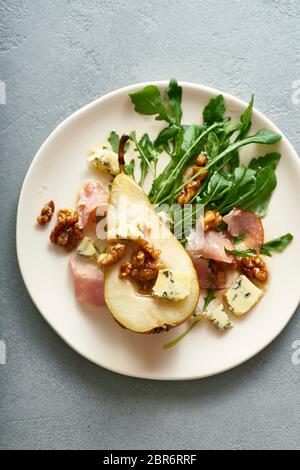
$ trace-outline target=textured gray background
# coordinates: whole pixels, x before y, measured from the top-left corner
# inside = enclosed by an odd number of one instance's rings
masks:
[[[292,82],[300,78],[300,1],[256,0],[201,1],[197,0],[120,0],[116,1],[76,0],[0,0],[0,79],[7,83],[7,105],[0,105],[1,242],[0,259],[0,338],[7,343],[7,364],[0,366],[0,448],[185,448],[300,448],[300,406],[299,381],[300,366],[291,364],[292,342],[300,337],[300,318],[296,315],[278,339],[258,356],[235,370],[209,379],[183,383],[160,383],[119,376],[92,365],[67,347],[47,325],[30,301],[19,273],[15,251],[15,215],[20,188],[29,165],[39,146],[60,121],[81,106],[109,91],[134,82],[174,77],[217,87],[246,100],[251,92],[256,92],[256,105],[282,129],[298,151],[300,146],[300,106],[292,103]]]

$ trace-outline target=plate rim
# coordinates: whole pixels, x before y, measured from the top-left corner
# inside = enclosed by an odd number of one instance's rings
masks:
[[[27,183],[36,164],[47,145],[54,139],[57,132],[61,131],[81,114],[103,102],[119,94],[128,93],[136,89],[151,85],[155,85],[159,87],[165,87],[169,84],[169,80],[155,80],[153,81],[139,82],[118,88],[95,99],[76,110],[61,121],[57,125],[43,142],[35,154],[30,164],[22,183],[18,201],[16,221],[16,252],[19,267],[24,284],[31,300],[38,311],[47,323],[64,342],[74,351],[92,363],[105,369],[124,376],[159,381],[187,381],[200,379],[215,376],[235,368],[248,361],[259,354],[275,340],[285,328],[295,313],[300,302],[300,288],[299,290],[298,299],[283,325],[275,335],[266,343],[252,354],[241,360],[237,361],[231,365],[206,374],[182,376],[181,377],[173,376],[164,377],[158,376],[152,376],[150,377],[146,374],[125,372],[117,368],[108,366],[95,360],[86,353],[81,351],[64,336],[51,322],[44,313],[33,296],[26,278],[22,262],[22,258],[18,241],[20,236],[20,209],[21,201],[26,189]],[[193,82],[178,80],[179,85],[183,87],[183,92],[185,87],[215,95],[223,94],[225,101],[228,99],[244,107],[248,106],[247,102],[231,94],[209,86]],[[300,179],[300,159],[295,149],[284,134],[268,117],[255,107],[253,109],[257,116],[265,121],[268,127],[282,136],[281,141],[289,148],[289,152],[298,170]]]

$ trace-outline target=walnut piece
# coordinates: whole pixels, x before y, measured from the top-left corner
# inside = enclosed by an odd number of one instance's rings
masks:
[[[52,243],[63,246],[68,251],[73,250],[79,243],[83,237],[83,230],[79,228],[78,221],[78,217],[77,213],[74,209],[69,208],[65,209],[59,209],[57,216],[57,221],[56,225],[52,231],[50,235],[50,239]]]
[[[163,264],[158,260],[152,260],[147,257],[144,263],[138,267],[134,267],[132,262],[123,263],[120,268],[120,278],[132,278],[138,281],[148,281],[153,280],[157,278],[159,269],[163,269]],[[133,257],[136,255],[134,253]]]
[[[78,220],[78,215],[76,210],[72,208],[65,208],[59,210],[57,216],[58,223],[63,225],[68,226],[75,224]]]
[[[178,195],[177,198],[177,203],[182,206],[189,203],[192,200],[200,186],[202,181],[206,178],[208,174],[208,170],[203,170],[208,161],[207,156],[203,151],[198,156],[195,163],[185,171],[188,176],[190,170],[194,176],[196,175],[195,179],[191,182],[187,183]]]
[[[159,261],[160,250],[155,249],[153,244],[145,240],[136,240],[136,244],[138,244],[140,249],[132,254],[130,262],[123,263],[120,268],[120,278],[130,278],[138,283],[138,290],[142,293],[149,293],[158,275],[158,271],[164,267],[160,260]]]
[[[209,230],[215,230],[219,225],[222,220],[222,218],[221,214],[217,211],[210,210],[206,212],[204,218],[204,230],[205,232]]]
[[[120,277],[123,278],[130,277],[132,269],[132,264],[129,262],[125,262],[127,263],[123,263],[120,268]]]
[[[187,183],[177,197],[177,203],[181,205],[182,206],[189,203],[192,199],[196,193],[197,190],[200,186],[200,181],[196,180],[189,183]]]
[[[100,254],[97,260],[97,264],[105,266],[114,264],[118,261],[123,257],[126,251],[127,246],[123,243],[119,242],[108,246],[108,248],[107,253]]]
[[[250,256],[242,258],[239,258],[239,262],[241,271],[247,276],[258,280],[263,283],[267,282],[268,278],[268,273],[265,262],[263,261],[261,257],[256,255],[257,256]]]
[[[132,266],[132,267],[137,268],[141,267],[144,264],[145,260],[145,252],[141,250],[140,250],[133,254],[131,262]]]
[[[53,201],[52,200],[48,202],[47,202],[41,210],[40,214],[37,218],[37,223],[41,225],[45,225],[45,224],[49,223],[52,218],[53,214],[55,210],[55,206]]]
[[[160,250],[156,249],[155,249],[153,244],[144,239],[138,239],[134,241],[140,246],[141,250],[145,252],[145,255],[149,255],[151,259],[155,260],[159,258],[160,254]]]
[[[131,272],[130,274],[132,278],[139,281],[143,281],[156,280],[158,273],[159,269],[162,269],[163,267],[162,263],[158,260],[152,260],[146,259],[142,266],[136,268],[132,268]]]

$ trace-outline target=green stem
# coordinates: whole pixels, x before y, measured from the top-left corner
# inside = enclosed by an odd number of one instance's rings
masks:
[[[164,349],[168,349],[174,346],[191,331],[201,319],[203,316],[203,314],[206,310],[211,301],[215,300],[214,291],[210,288],[207,292],[207,294],[204,299],[204,304],[200,312],[194,319],[191,324],[185,331],[170,342],[164,345]]]
[[[190,332],[196,325],[201,319],[203,317],[202,313],[204,312],[201,312],[193,321],[189,327],[182,333],[173,340],[163,346],[164,349],[169,349],[174,346]]]

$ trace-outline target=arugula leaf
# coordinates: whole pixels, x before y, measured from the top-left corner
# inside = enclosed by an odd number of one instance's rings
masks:
[[[142,137],[139,143],[140,147],[143,149],[143,153],[147,158],[149,162],[153,162],[154,173],[154,177],[155,179],[156,172],[156,168],[158,159],[158,155],[154,147],[153,143],[150,139],[148,134],[146,132]],[[142,156],[141,154],[141,165],[142,163]]]
[[[135,180],[134,171],[135,173],[135,161],[133,158],[128,165],[127,163],[124,168],[126,174],[130,176]]]
[[[235,132],[242,129],[242,123],[237,121],[232,121],[231,118],[228,117],[224,119],[223,128],[223,132],[228,136],[232,135]]]
[[[236,249],[230,250],[225,248],[225,252],[229,254],[231,254],[237,257],[242,258],[250,256],[257,253],[255,249],[237,250]]]
[[[277,184],[277,179],[273,167],[269,165],[263,168],[256,173],[256,188],[254,194],[245,201],[239,206],[243,209],[246,209],[255,212],[259,217],[263,217],[266,215],[269,202],[272,192],[276,188]]]
[[[203,314],[206,310],[211,301],[215,299],[214,291],[211,289],[209,289],[206,296],[204,300],[204,304],[200,312],[193,320],[190,326],[182,333],[176,337],[171,341],[163,346],[164,349],[169,349],[174,346],[188,334],[196,325],[201,319],[203,316]]]
[[[252,95],[251,99],[248,106],[240,118],[240,122],[236,124],[236,128],[233,130],[240,130],[239,134],[235,140],[236,142],[241,140],[244,139],[250,129],[251,125],[252,112],[253,110],[254,95]],[[232,154],[230,161],[230,166],[231,170],[239,166],[240,162],[238,150],[234,150]]]
[[[274,239],[264,244],[261,248],[261,253],[267,256],[272,256],[272,252],[282,252],[289,244],[293,239],[293,235],[289,233],[286,234],[276,239]]]
[[[255,192],[256,186],[256,174],[254,170],[248,168],[248,167],[241,166],[234,169],[233,173],[229,173],[224,171],[215,171],[209,180],[207,187],[202,196],[197,202],[207,205],[209,205],[215,210],[217,210],[223,214],[229,212],[234,207],[241,207],[244,200],[249,198]]]
[[[143,134],[143,135],[139,141],[137,140],[135,131],[130,133],[130,138],[134,143],[139,154],[138,158],[140,159],[141,177],[139,184],[143,187],[144,182],[149,170],[155,175],[158,156],[153,144],[150,139],[147,133]],[[152,161],[154,165],[154,170],[151,165]]]
[[[215,122],[219,122],[223,120],[225,111],[225,104],[223,95],[218,95],[210,100],[208,104],[205,107],[203,111],[203,121],[209,125]]]
[[[173,116],[177,125],[180,125],[182,116],[181,102],[182,96],[182,87],[178,85],[177,81],[175,79],[171,79],[167,90],[167,94],[169,99],[169,103],[173,113]]]
[[[238,131],[242,129],[242,123],[240,122],[231,121],[228,117],[224,121],[222,134],[220,136],[219,134],[220,146],[220,152],[227,148],[231,143],[230,138],[234,132]],[[231,153],[229,166],[231,170],[239,166],[240,163],[238,151],[236,150]],[[238,136],[235,141],[239,140]]]
[[[267,144],[268,145],[277,143],[281,138],[281,136],[267,129],[263,128],[262,128],[254,135],[246,138],[240,142],[253,143]]]
[[[254,99],[254,94],[252,94],[250,101],[248,106],[240,118],[242,126],[238,139],[241,140],[244,138],[250,129],[253,109]]]
[[[278,152],[274,152],[272,153],[267,153],[266,155],[255,158],[253,158],[250,162],[248,166],[253,169],[255,170],[259,170],[269,165],[275,170],[279,161],[282,155]]]
[[[129,95],[136,111],[144,115],[156,115],[156,120],[164,120],[171,124],[175,124],[180,125],[182,114],[181,106],[182,90],[175,79],[171,79],[167,91],[168,101],[167,103],[163,101],[160,91],[157,86],[149,85],[138,91],[130,93]],[[169,112],[168,108],[170,109],[171,113]]]
[[[154,142],[154,144],[155,148],[159,149],[162,145],[166,143],[177,135],[180,129],[181,128],[174,125],[172,125],[168,127],[161,130]]]
[[[255,212],[258,216],[262,217],[266,214],[267,208],[271,195],[277,184],[275,172],[272,166],[270,165],[256,171],[248,167],[240,166],[235,168],[232,173],[222,171],[215,171],[209,179],[206,187],[200,196],[197,197],[197,202],[201,204],[209,205],[212,209],[217,210],[224,214],[228,212],[234,207],[238,207]]]
[[[207,188],[202,197],[202,204],[208,204],[211,202],[215,202],[219,200],[225,196],[231,189],[234,183],[230,179],[229,175],[222,171],[219,172],[215,171],[209,180]]]
[[[212,132],[209,133],[208,136],[206,144],[205,149],[210,158],[214,158],[218,155],[220,147],[220,144],[219,139],[216,133],[212,131]]]
[[[120,138],[118,134],[114,131],[113,130],[110,134],[109,138],[108,136],[108,141],[110,144],[113,152],[118,153],[118,150]]]
[[[152,85],[148,85],[142,89],[135,92],[129,94],[131,100],[134,105],[137,112],[144,115],[156,115],[156,120],[164,120],[172,124],[174,121],[169,115],[166,108],[165,104],[162,99],[160,92],[157,86]]]
[[[244,200],[252,196],[256,189],[256,175],[255,171],[243,166],[235,167],[233,174],[228,174],[227,178],[231,183],[230,191],[228,191],[226,195],[218,205],[218,210],[222,213],[226,213],[230,211],[233,207],[242,207]]]
[[[200,134],[205,131],[206,127],[192,124],[193,125],[182,125],[178,134],[175,151],[176,159],[179,160],[188,152],[189,152],[191,147],[193,146],[193,156],[199,152],[201,144],[199,145],[194,145]]]

